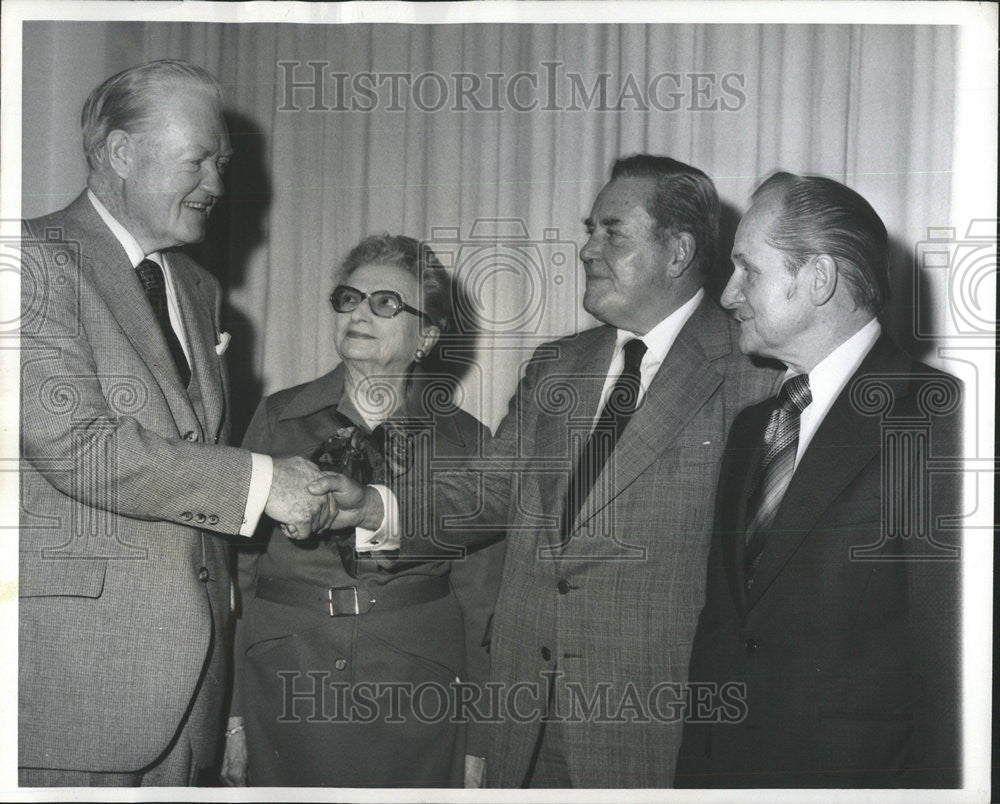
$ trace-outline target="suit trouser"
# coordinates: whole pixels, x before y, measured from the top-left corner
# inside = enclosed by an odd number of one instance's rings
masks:
[[[215,638],[214,621],[209,650],[190,706],[174,739],[164,752],[149,766],[134,772],[101,772],[80,770],[18,767],[18,787],[85,787],[194,786],[200,769],[195,759],[191,736],[192,713],[201,713],[207,705],[204,686]]]
[[[542,724],[535,757],[526,777],[524,786],[530,788],[573,788],[564,751],[560,724],[555,721]]]
[[[549,678],[546,707],[548,717],[553,718],[542,723],[532,760],[522,787],[535,788],[573,788],[564,751],[562,725],[555,716],[555,684],[554,675]]]

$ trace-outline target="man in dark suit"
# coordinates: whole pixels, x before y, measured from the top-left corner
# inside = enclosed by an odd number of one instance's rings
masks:
[[[677,787],[945,787],[959,784],[959,554],[956,537],[938,527],[942,517],[958,513],[955,476],[930,473],[931,460],[958,456],[961,389],[956,379],[911,359],[882,333],[876,314],[885,302],[889,286],[887,234],[880,217],[859,194],[832,180],[779,173],[760,186],[738,228],[733,253],[735,271],[721,299],[741,323],[740,348],[747,353],[776,358],[789,367],[779,396],[741,412],[729,435],[721,471],[706,600],[692,649],[690,681],[720,691],[727,684],[732,706],[723,718],[690,712],[678,761]]]
[[[418,516],[403,521],[402,554],[433,553],[446,541],[467,542],[472,524],[507,532],[506,562],[492,627],[491,678],[502,692],[485,762],[489,786],[670,787],[682,725],[679,710],[697,614],[702,605],[713,496],[724,436],[736,411],[773,393],[778,371],[755,367],[737,349],[735,324],[701,288],[712,261],[720,211],[715,188],[704,172],[669,158],[641,155],[619,160],[586,221],[588,241],[580,252],[587,278],[583,306],[605,325],[542,346],[536,351],[483,460],[465,470],[438,473],[433,489],[420,489]],[[379,494],[367,492],[367,506],[340,521],[378,526],[384,518]],[[435,520],[449,514],[430,543],[418,523],[433,496]],[[352,498],[339,491],[341,506],[359,505],[361,494],[355,487]]]
[[[219,328],[219,282],[174,247],[202,240],[212,208],[223,190],[222,175],[232,153],[222,116],[220,87],[207,72],[184,62],[163,61],[132,68],[107,80],[91,94],[83,110],[84,147],[89,166],[88,187],[67,209],[24,223],[22,236],[21,435],[19,606],[19,785],[24,786],[186,785],[212,761],[219,737],[226,672],[222,642],[232,594],[223,534],[250,536],[262,512],[297,530],[321,526],[328,516],[321,499],[303,491],[319,471],[306,460],[270,458],[227,446],[229,397],[223,353],[229,338]]]

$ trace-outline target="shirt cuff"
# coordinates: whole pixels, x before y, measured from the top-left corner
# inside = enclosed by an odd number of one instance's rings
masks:
[[[239,531],[240,536],[249,537],[253,535],[266,505],[272,481],[273,471],[273,461],[270,456],[255,453],[251,453],[252,463],[250,485],[243,520],[243,524]]]
[[[400,541],[398,522],[399,518],[399,509],[398,500],[390,489],[383,485],[372,484],[371,488],[375,489],[381,498],[384,512],[384,517],[380,526],[375,531],[360,527],[355,528],[355,550],[360,553],[393,550],[399,549]]]

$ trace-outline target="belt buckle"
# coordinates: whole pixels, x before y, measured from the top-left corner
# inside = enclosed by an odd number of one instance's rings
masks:
[[[348,586],[344,587],[328,587],[328,595],[329,616],[333,617],[344,616],[356,616],[360,614],[360,610],[357,586]],[[335,610],[334,592],[348,589],[353,592],[353,611],[343,612]]]

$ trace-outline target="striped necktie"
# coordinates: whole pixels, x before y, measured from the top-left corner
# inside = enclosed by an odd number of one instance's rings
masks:
[[[169,319],[165,280],[162,268],[154,261],[147,258],[142,260],[135,269],[147,298],[164,337],[184,387],[188,387],[191,377],[191,371],[182,347]]]
[[[798,446],[800,414],[812,402],[807,373],[789,378],[783,385],[779,393],[776,406],[770,417],[764,433],[765,452],[758,475],[759,481],[749,501],[747,510],[748,522],[745,534],[747,548],[745,552],[747,587],[752,587],[754,572],[759,564],[766,541],[764,535],[772,523],[793,474]]]

